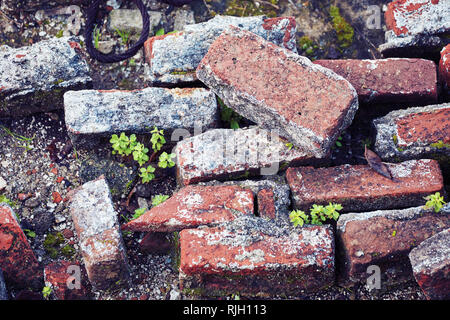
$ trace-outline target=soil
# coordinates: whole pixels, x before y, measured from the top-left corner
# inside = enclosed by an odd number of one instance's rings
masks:
[[[83,183],[80,175],[85,161],[94,155],[126,165],[131,163],[112,154],[108,146],[97,150],[76,150],[71,144],[65,128],[63,110],[15,119],[0,119],[0,173],[7,183],[7,187],[0,193],[13,202],[14,210],[22,219],[24,229],[34,230],[39,228],[39,233],[28,235],[28,239],[42,267],[57,259],[75,259],[82,262],[67,203],[67,193]],[[312,59],[327,58],[376,58],[380,56],[376,49],[384,40],[384,29],[368,30],[365,26],[365,18],[368,5],[376,5],[381,9],[389,0],[357,1],[347,0],[337,1],[344,17],[354,28],[355,36],[351,45],[345,48],[339,46],[328,11],[330,4],[337,2],[329,0],[279,0],[276,5],[263,6],[263,13],[275,12],[276,16],[295,15],[299,22],[298,40],[310,39],[298,50]],[[186,296],[179,291],[178,272],[174,269],[171,255],[142,254],[137,246],[144,233],[124,233],[124,239],[132,272],[130,282],[117,291],[92,291],[92,299],[211,299],[207,297]],[[16,31],[0,33],[0,43],[15,47],[31,44],[57,35],[63,27],[64,18],[60,16],[49,17],[43,22],[37,20],[33,12],[23,12],[10,16],[0,13],[0,26],[7,24]],[[364,145],[373,145],[369,122],[375,117],[387,113],[392,107],[370,107],[359,111],[353,124],[342,136],[333,151],[331,165],[364,163]],[[87,57],[91,70],[94,89],[138,89],[151,85],[145,80],[143,55],[140,51],[133,59],[113,64],[101,64]],[[347,300],[386,299],[399,300],[410,299],[419,300],[426,299],[415,282],[410,282],[388,290],[370,292],[362,285],[349,289],[335,286],[313,294],[300,294],[296,297],[273,297],[273,299],[296,299]],[[153,196],[159,194],[171,195],[177,188],[175,169],[166,169],[152,182],[142,185],[137,177],[128,187],[128,192],[120,194],[114,202],[121,223],[125,223],[139,206],[137,198],[144,198],[150,203]],[[205,21],[214,15],[236,10],[236,6],[250,6],[251,1],[195,0],[192,4],[183,6],[182,10],[193,10],[196,22]],[[160,26],[167,32],[172,31],[175,14],[180,9],[152,0],[145,1],[149,8],[162,12],[165,18]],[[110,8],[103,7],[99,15],[101,30],[101,41],[111,41],[116,50],[125,50],[117,35],[108,31],[106,19]],[[66,236],[55,252],[48,249],[43,243],[49,234],[56,234],[60,232]],[[8,286],[11,300],[26,296],[27,293]],[[64,256],[60,249],[67,245],[74,247],[74,254]],[[84,15],[80,30],[75,34],[82,35],[84,31]],[[19,200],[19,194],[30,194],[26,200]],[[126,1],[121,8],[134,7]],[[28,292],[29,295],[39,296],[40,292]],[[447,172],[447,191],[450,191]],[[240,126],[248,123],[244,118]],[[228,296],[219,299],[232,299]],[[172,146],[167,146],[168,153]]]

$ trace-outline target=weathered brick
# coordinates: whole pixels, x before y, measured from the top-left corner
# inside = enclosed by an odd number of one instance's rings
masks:
[[[68,132],[74,144],[91,146],[100,141],[102,137],[111,137],[111,134],[123,132],[144,133],[155,126],[170,132],[176,129],[191,130],[195,129],[204,130],[216,126],[219,120],[217,103],[215,95],[209,90],[201,88],[178,88],[172,89],[151,87],[140,90],[127,91],[117,90],[84,90],[67,92],[64,96],[65,120]]]
[[[360,103],[413,103],[417,105],[422,104],[435,103],[437,100],[437,83],[436,64],[432,61],[421,59],[391,58],[390,59],[370,60],[317,60],[313,62],[332,70],[346,79],[352,84],[357,91]]]
[[[219,96],[226,105],[264,129],[279,131],[280,135],[290,140],[293,144],[319,158],[325,157],[343,130],[349,126],[358,107],[358,99],[356,91],[348,81],[328,69],[313,63],[307,58],[277,46],[250,32],[231,26],[211,45],[209,51],[197,68],[197,77]]]
[[[43,274],[36,257],[29,244],[26,237],[21,228],[18,222],[14,212],[8,205],[0,203],[0,266],[7,282],[21,288],[29,287],[38,288],[42,287]]]
[[[255,217],[244,217],[227,224],[212,228],[187,229],[180,232],[180,287],[187,292],[191,290],[207,295],[220,295],[237,292],[248,295],[298,294],[300,290],[313,291],[333,284],[335,275],[334,254],[334,241],[332,228],[328,226],[306,226],[300,229],[282,228],[267,220]]]
[[[342,212],[379,210],[384,209],[405,208],[424,204],[423,197],[438,191],[442,193],[443,187],[443,179],[439,165],[435,160],[424,159],[407,161],[397,164],[386,164],[393,176],[393,180],[378,174],[367,165],[345,165],[327,168],[317,168],[309,167],[289,168],[286,172],[286,177],[293,194],[294,206],[302,210],[308,210],[314,204],[340,203],[344,207]]]
[[[447,0],[397,0],[388,4],[388,8],[385,14],[385,19],[388,30],[385,35],[387,42],[379,47],[384,56],[403,54],[409,56],[420,55],[421,52],[434,50],[446,43],[445,34],[450,31],[450,7]]]
[[[79,46],[77,38],[54,38],[54,39],[42,41],[27,47],[13,48],[6,46],[0,46],[0,103],[0,117],[14,117],[27,115],[38,112],[43,112],[63,108],[63,95],[66,91],[83,89],[92,85],[88,65],[74,47]]]
[[[264,218],[274,220],[274,222],[283,224],[290,224],[289,209],[291,204],[290,197],[290,189],[284,180],[284,179],[278,176],[273,176],[268,179],[252,180],[243,180],[219,182],[219,181],[200,182],[199,185],[235,185],[252,191],[254,196],[257,200],[258,210],[257,215],[258,215]]]
[[[450,299],[450,229],[446,229],[425,240],[410,252],[409,257],[412,267],[415,279],[428,299],[438,300],[436,299],[446,300]]]
[[[86,288],[85,278],[80,265],[78,262],[75,262],[60,260],[51,263],[44,268],[44,277],[46,286],[52,288],[52,293],[57,300],[84,300],[88,299],[88,292]]]
[[[236,177],[255,175],[273,175],[287,166],[310,164],[319,160],[309,153],[287,145],[287,141],[280,138],[275,132],[271,132],[255,127],[244,129],[215,129],[183,140],[177,143],[175,150],[177,158],[177,178],[184,185],[216,179],[224,180]]]
[[[432,211],[424,210],[422,206],[399,210],[392,210],[342,214],[337,223],[337,251],[341,259],[338,268],[339,281],[347,285],[357,282],[365,283],[370,274],[367,273],[367,268],[372,265],[380,267],[381,283],[383,288],[412,279],[412,272],[407,254],[422,241],[447,228],[450,226],[450,215],[437,214]]]
[[[96,180],[91,181],[74,190],[70,196],[70,211],[78,237],[80,249],[84,262],[89,280],[94,287],[100,289],[106,289],[121,281],[126,280],[129,273],[127,258],[118,223],[117,214],[114,210],[109,189],[105,179],[102,176]]]
[[[394,161],[423,158],[437,158],[442,164],[450,159],[450,103],[421,107],[416,107],[403,110],[396,110],[391,112],[385,116],[374,120],[373,122],[376,132],[375,150],[382,159],[388,161]]]
[[[122,230],[153,232],[169,232],[206,225],[216,225],[224,222],[231,221],[242,215],[253,215],[253,193],[249,190],[236,186],[188,186],[181,189],[170,198],[161,204],[151,209],[138,218],[130,221],[122,226]]]
[[[443,89],[449,93],[450,93],[450,44],[449,44],[441,50],[441,57],[439,67],[439,78],[442,85]]]
[[[296,52],[296,25],[294,17],[265,18],[264,16],[250,17],[244,17],[222,16],[218,15],[206,22],[202,23],[184,26],[184,30],[176,33],[153,37],[146,41],[144,46],[144,50],[149,69],[149,77],[152,82],[158,84],[175,84],[185,82],[191,82],[197,80],[195,71],[200,61],[207,52],[210,45],[223,31],[231,25],[239,27],[257,34],[274,43]]]

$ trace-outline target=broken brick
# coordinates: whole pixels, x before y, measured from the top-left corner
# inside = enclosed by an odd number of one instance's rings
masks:
[[[438,161],[427,159],[421,160],[411,160],[396,164],[386,164],[393,178],[392,180],[381,175],[372,170],[369,165],[347,165],[325,168],[302,167],[294,168],[288,168],[286,172],[286,178],[293,195],[294,207],[303,210],[308,210],[313,204],[326,205],[330,202],[339,203],[343,206],[343,212],[355,212],[385,209],[404,208],[422,205],[424,201],[423,197],[436,192],[443,192],[443,178]]]
[[[203,225],[214,225],[233,220],[242,215],[253,215],[253,193],[249,190],[236,186],[188,186],[181,189],[170,198],[161,204],[149,210],[140,217],[122,225],[122,230],[131,231],[158,232],[166,232],[179,231],[183,229],[197,227]]]
[[[272,44],[256,34],[231,26],[221,34],[210,47],[208,52],[197,68],[197,77],[219,96],[228,107],[267,130],[275,130],[296,146],[319,158],[325,157],[339,136],[351,123],[358,107],[358,96],[352,85],[346,80],[329,69],[313,63],[307,58]]]

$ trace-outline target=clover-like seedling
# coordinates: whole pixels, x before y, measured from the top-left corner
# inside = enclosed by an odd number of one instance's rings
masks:
[[[428,196],[423,199],[427,200],[427,201],[425,205],[425,209],[434,209],[434,210],[437,214],[445,204],[444,197],[440,195],[440,192],[435,192],[437,193]]]
[[[322,225],[322,223],[328,219],[332,219],[337,220],[340,215],[338,211],[343,209],[343,205],[330,202],[327,206],[313,204],[310,210],[310,214],[308,215],[304,212],[299,210],[295,210],[291,212],[290,217],[291,221],[294,225],[294,227],[298,226],[302,226],[306,223],[310,223],[314,225]]]
[[[144,208],[139,208],[138,210],[137,208],[132,216],[132,219],[136,219],[143,215],[146,211],[148,209]]]
[[[294,227],[300,226],[301,228],[305,223],[309,223],[309,218],[305,213],[304,211],[299,210],[295,210],[291,212],[289,216],[290,217],[290,221],[293,223]]]
[[[138,162],[140,166],[141,166],[149,160],[149,157],[147,153],[148,153],[149,149],[144,146],[143,144],[138,142],[134,147],[133,150],[133,159]]]
[[[136,141],[136,137],[133,133],[129,138],[124,132],[122,132],[119,137],[116,133],[111,136],[110,142],[112,145],[113,150],[112,153],[114,154],[118,153],[120,155],[125,155],[127,156],[131,154],[137,143]]]
[[[175,158],[176,155],[173,153],[169,154],[166,152],[164,152],[160,155],[158,165],[161,168],[165,168],[169,167],[170,168],[174,166],[175,164],[175,162],[171,159]]]
[[[151,131],[152,135],[151,140],[150,140],[152,144],[152,148],[154,151],[155,152],[159,151],[166,142],[165,138],[164,137],[164,131],[162,130],[157,130],[159,129],[155,126],[153,130]]]
[[[43,294],[44,299],[48,299],[52,292],[52,288],[48,286],[45,286],[42,291],[42,296]]]
[[[139,176],[142,178],[142,183],[146,183],[149,182],[155,178],[154,171],[155,173],[155,168],[150,165],[146,168],[142,168],[141,167]]]
[[[162,203],[168,199],[170,197],[166,195],[155,195],[152,200],[152,206],[154,207]]]

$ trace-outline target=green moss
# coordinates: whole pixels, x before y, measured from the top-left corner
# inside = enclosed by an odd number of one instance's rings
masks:
[[[185,75],[189,73],[186,71],[173,71],[169,73],[172,75]]]
[[[329,12],[332,19],[333,28],[336,32],[340,47],[343,48],[347,48],[352,44],[354,35],[354,30],[350,24],[341,16],[339,8],[336,6],[330,6]]]
[[[441,140],[438,141],[438,142],[430,144],[430,148],[431,147],[439,149],[446,148],[450,149],[450,144],[446,143],[445,143]]]
[[[60,251],[60,247],[64,242],[64,236],[59,232],[57,233],[51,233],[47,235],[43,243],[43,246],[45,250],[50,257],[54,259],[58,257]],[[68,249],[65,249],[64,253],[65,252],[67,253]]]
[[[299,48],[302,52],[301,53],[306,56],[310,58],[313,58],[316,54],[316,50],[318,50],[319,46],[311,39],[307,36],[304,36],[299,39],[298,39],[297,43]]]
[[[61,250],[61,254],[67,258],[71,258],[75,253],[75,249],[71,246],[69,245],[65,245]]]
[[[269,0],[268,3],[259,3],[259,7],[253,1],[249,0],[228,0],[226,9],[224,13],[225,15],[238,16],[240,17],[265,15],[269,17],[277,17],[278,0]]]

